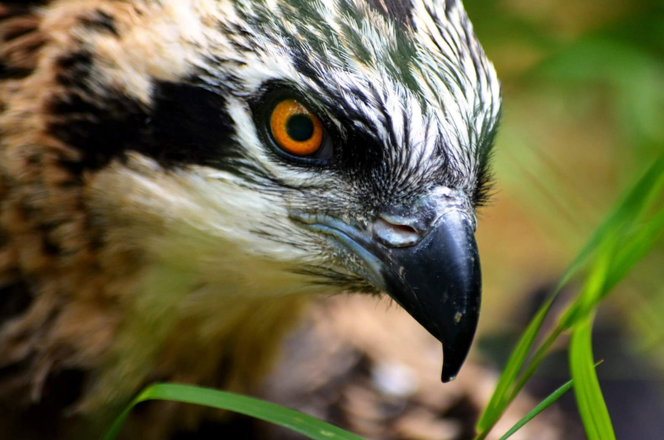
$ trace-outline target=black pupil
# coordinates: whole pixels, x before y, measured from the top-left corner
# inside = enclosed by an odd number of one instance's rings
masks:
[[[311,139],[314,133],[314,124],[310,116],[302,114],[296,114],[289,118],[286,124],[286,132],[290,138],[298,142],[303,142]]]

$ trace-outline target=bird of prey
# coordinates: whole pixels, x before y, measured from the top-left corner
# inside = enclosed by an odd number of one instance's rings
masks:
[[[268,369],[284,334],[295,324],[306,302],[314,295],[386,293],[443,344],[443,382],[455,378],[471,345],[479,313],[481,288],[479,258],[474,236],[477,208],[486,200],[490,185],[490,153],[500,111],[500,85],[459,0],[65,0],[31,1],[0,1],[0,429],[16,438],[90,438],[145,384],[165,380],[243,391]],[[179,427],[196,423],[197,415],[167,404],[137,413],[135,426],[150,425],[160,439]]]

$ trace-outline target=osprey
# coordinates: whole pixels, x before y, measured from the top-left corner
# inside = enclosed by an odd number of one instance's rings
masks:
[[[82,429],[98,429],[144,385],[160,379],[243,391],[267,370],[283,335],[292,327],[309,297],[352,292],[389,295],[443,344],[443,382],[455,378],[468,352],[478,319],[481,287],[479,259],[474,237],[476,208],[486,200],[490,182],[489,159],[500,108],[500,85],[458,0],[57,0],[49,2],[0,2],[0,385],[1,425],[21,438],[71,438]],[[179,423],[183,412],[167,405],[161,436]],[[40,413],[43,423],[26,423]]]

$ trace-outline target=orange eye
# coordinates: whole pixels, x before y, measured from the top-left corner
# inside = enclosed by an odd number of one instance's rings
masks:
[[[273,138],[282,149],[291,154],[298,156],[307,156],[316,153],[320,148],[323,142],[323,127],[321,121],[304,106],[298,101],[291,99],[287,99],[280,102],[276,106],[272,112],[270,119],[270,127]]]

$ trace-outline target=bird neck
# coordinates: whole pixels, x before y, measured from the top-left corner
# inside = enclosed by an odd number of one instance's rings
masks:
[[[98,413],[101,408],[113,408],[126,403],[127,398],[151,381],[168,381],[194,384],[240,392],[248,392],[258,384],[262,376],[269,371],[277,356],[283,338],[297,323],[310,295],[297,295],[273,296],[241,294],[234,285],[229,289],[218,285],[204,284],[196,277],[164,264],[155,264],[146,271],[141,289],[117,334],[109,361],[83,407],[87,413]]]

